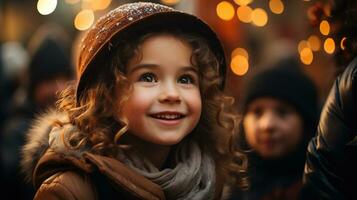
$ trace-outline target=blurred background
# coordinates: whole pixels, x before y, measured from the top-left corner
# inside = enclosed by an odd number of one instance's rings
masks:
[[[299,60],[302,70],[312,78],[318,88],[321,101],[326,97],[335,75],[332,57],[335,47],[340,43],[329,38],[330,27],[327,21],[312,24],[308,8],[315,4],[315,0],[228,0],[224,1],[218,0],[159,0],[150,2],[161,3],[199,16],[212,26],[219,35],[225,47],[226,55],[230,68],[227,75],[228,79],[226,89],[227,93],[239,98],[240,82],[256,68],[268,66],[278,60],[294,56]],[[34,32],[43,24],[49,22],[57,24],[64,28],[69,35],[72,55],[70,59],[75,60],[75,50],[79,37],[92,26],[99,17],[109,10],[121,4],[135,1],[123,0],[1,0],[0,5],[0,22],[1,26],[0,39],[2,50],[2,57],[6,57],[3,71],[8,76],[13,76],[25,68],[28,59],[26,55],[29,41]],[[329,8],[325,6],[324,11],[329,12]]]
[[[2,190],[13,199],[31,199],[34,193],[33,188],[24,184],[23,179],[19,172],[19,149],[24,144],[25,134],[35,115],[47,107],[54,104],[56,92],[63,89],[67,82],[74,79],[77,47],[86,31],[106,12],[122,4],[136,1],[124,0],[0,0],[0,133],[1,185],[7,185]],[[289,59],[295,61],[290,67],[297,67],[311,78],[317,89],[321,107],[337,73],[333,56],[338,51],[344,48],[344,37],[339,42],[333,39],[334,28],[327,19],[331,8],[314,0],[161,0],[154,0],[149,2],[161,3],[198,16],[208,23],[218,34],[225,49],[228,66],[225,93],[234,96],[239,104],[243,81],[256,71],[268,67],[281,60]]]

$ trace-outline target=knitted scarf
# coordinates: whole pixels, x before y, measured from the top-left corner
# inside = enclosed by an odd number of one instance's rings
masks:
[[[212,158],[201,150],[197,144],[193,141],[183,140],[178,146],[174,155],[174,169],[166,168],[160,171],[150,161],[146,159],[136,151],[128,151],[121,149],[118,154],[118,159],[137,172],[162,187],[166,197],[169,200],[191,199],[196,200],[209,200],[214,198],[215,188],[215,164]]]

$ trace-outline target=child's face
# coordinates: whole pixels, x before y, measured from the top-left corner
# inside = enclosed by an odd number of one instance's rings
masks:
[[[246,135],[246,139],[249,145],[260,154],[263,158],[270,159],[275,159],[289,154],[297,148],[303,136],[303,123],[302,119],[295,109],[290,105],[282,101],[273,98],[265,97],[254,99],[248,106],[247,112],[244,118],[243,123],[244,130]]]
[[[199,87],[199,77],[197,71],[198,69],[192,65],[191,60],[192,49],[188,44],[177,38],[171,35],[166,34],[153,36],[147,39],[140,45],[138,54],[129,60],[127,67],[127,78],[132,83],[133,89],[129,98],[122,108],[119,117],[127,119],[129,124],[129,134],[133,134],[137,137],[151,143],[163,145],[171,145],[176,144],[182,140],[186,135],[190,133],[197,124],[200,118],[201,112],[201,99]]]

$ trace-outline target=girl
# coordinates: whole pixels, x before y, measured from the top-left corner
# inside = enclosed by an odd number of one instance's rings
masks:
[[[83,40],[77,67],[79,84],[64,91],[58,105],[59,111],[40,118],[29,134],[29,142],[24,148],[23,166],[37,189],[35,199],[197,199],[220,199],[223,183],[230,180],[228,175],[233,172],[238,173],[238,184],[243,187],[246,183],[244,176],[246,161],[244,154],[232,146],[230,141],[236,129],[237,119],[231,108],[233,101],[220,92],[224,85],[225,63],[223,50],[215,34],[205,23],[193,16],[161,5],[150,3],[135,3],[124,5],[110,12],[99,20]],[[233,158],[240,164],[232,164]]]
[[[313,136],[317,121],[318,110],[317,103],[317,95],[313,83],[301,72],[293,67],[298,68],[297,63],[289,60],[280,62],[275,66],[255,74],[247,81],[241,107],[243,114],[243,119],[240,126],[244,139],[239,141],[242,148],[251,149],[248,156],[250,163],[248,170],[251,185],[249,191],[236,191],[232,199],[260,200],[275,199],[297,199],[302,185],[302,176],[305,159],[306,146],[310,138]]]

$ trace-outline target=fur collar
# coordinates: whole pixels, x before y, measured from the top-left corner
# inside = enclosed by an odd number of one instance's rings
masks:
[[[46,151],[50,145],[49,138],[50,140],[50,134],[54,127],[53,125],[55,121],[68,121],[68,117],[63,113],[58,112],[53,110],[50,110],[39,116],[33,121],[29,130],[26,135],[26,144],[23,146],[21,154],[22,154],[21,166],[22,170],[26,177],[27,181],[31,181],[34,168],[35,168],[37,163],[40,158]]]

